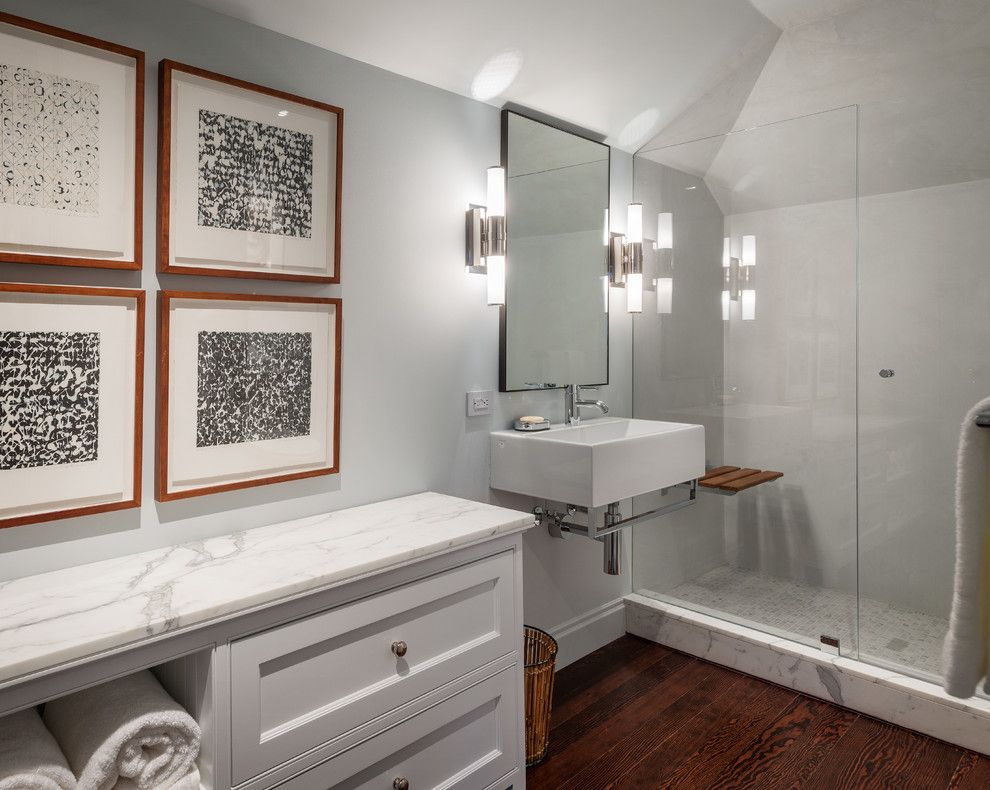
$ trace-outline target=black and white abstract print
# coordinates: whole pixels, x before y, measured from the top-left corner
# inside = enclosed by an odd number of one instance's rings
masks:
[[[99,332],[40,332],[0,331],[0,471],[94,461],[98,456],[100,363]]]
[[[95,216],[99,211],[100,143],[99,137],[100,99],[97,85],[63,76],[8,64],[0,63],[0,203]]]
[[[197,395],[197,447],[206,447],[302,436],[310,434],[312,333],[201,331],[198,335]]]
[[[202,226],[303,238],[312,237],[313,135],[202,109],[199,113],[198,225]]]

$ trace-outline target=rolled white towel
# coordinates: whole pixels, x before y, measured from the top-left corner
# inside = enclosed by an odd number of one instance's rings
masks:
[[[168,790],[201,790],[200,786],[201,782],[201,776],[197,768],[193,768],[192,771],[181,778],[174,784],[169,786]]]
[[[0,790],[71,790],[76,787],[76,780],[64,756],[52,734],[47,730],[34,707],[0,718]]]
[[[949,695],[964,698],[972,696],[981,680],[985,692],[990,693],[990,428],[976,426],[977,415],[990,410],[990,398],[985,398],[975,405],[966,416],[961,429],[957,463],[956,494],[956,557],[953,600],[949,628],[943,647],[944,688]]]
[[[191,716],[170,697],[150,672],[142,671],[50,702],[45,707],[44,720],[61,747],[78,780],[78,790],[110,790],[115,787],[129,787],[146,790],[169,787],[192,770],[200,749],[201,730]]]

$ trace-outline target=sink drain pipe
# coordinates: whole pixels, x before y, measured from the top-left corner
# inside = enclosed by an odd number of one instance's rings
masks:
[[[602,539],[603,545],[603,569],[606,574],[613,575],[620,575],[621,571],[622,536],[622,530],[614,530],[604,535]],[[605,528],[612,527],[622,519],[618,503],[609,503],[604,518]]]

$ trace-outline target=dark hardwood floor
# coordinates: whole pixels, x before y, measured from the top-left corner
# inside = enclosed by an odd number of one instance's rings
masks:
[[[990,759],[965,750],[628,635],[560,671],[557,675],[550,748],[546,762],[527,771],[528,790],[616,788],[812,788],[824,790],[882,788],[981,790],[990,789]]]

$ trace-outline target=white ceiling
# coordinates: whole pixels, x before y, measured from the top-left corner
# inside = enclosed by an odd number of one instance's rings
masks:
[[[677,135],[666,129],[639,152],[644,157],[705,178],[716,195],[733,195],[732,210],[848,197],[857,190],[863,195],[891,193],[990,178],[990,29],[989,0],[751,0],[785,29],[758,69],[737,72],[753,78],[729,80],[743,100],[733,120],[713,116],[706,97],[684,114],[693,124],[676,123]],[[815,113],[822,113],[805,121],[684,145],[674,144],[736,129],[748,129]],[[821,111],[857,105],[858,124],[853,110]]]
[[[491,105],[518,104],[603,135],[607,143],[632,152],[725,79],[726,66],[757,41],[775,40],[780,30],[746,0],[503,0],[495,3],[431,0],[193,0],[200,5],[432,85],[467,96],[497,89],[501,78],[515,78],[500,94],[486,98]],[[752,0],[776,7],[796,0]]]

